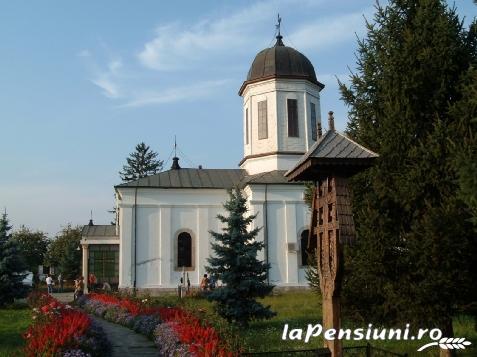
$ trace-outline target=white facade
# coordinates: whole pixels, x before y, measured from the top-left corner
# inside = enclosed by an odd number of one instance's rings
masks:
[[[216,217],[219,213],[224,214],[223,204],[228,198],[226,190],[168,189],[157,189],[139,188],[135,198],[135,188],[120,189],[120,253],[119,288],[130,288],[134,286],[141,289],[176,288],[183,273],[183,268],[177,268],[177,238],[180,232],[188,232],[192,237],[192,268],[186,269],[192,285],[198,285],[201,277],[205,272],[206,260],[212,253],[210,246],[211,238],[208,230],[221,231],[222,225]],[[268,261],[272,267],[269,274],[270,283],[281,286],[305,286],[306,282],[300,256],[299,238],[302,231],[306,229],[309,221],[309,212],[303,200],[303,187],[296,185],[249,185],[245,190],[251,214],[258,213],[254,226],[264,227],[256,239],[264,241],[267,234],[268,246]],[[262,250],[260,258],[265,260],[265,252]],[[290,251],[287,243],[295,243]],[[137,239],[134,245],[134,235]],[[137,223],[135,232],[135,218]],[[264,215],[266,211],[267,220]]]

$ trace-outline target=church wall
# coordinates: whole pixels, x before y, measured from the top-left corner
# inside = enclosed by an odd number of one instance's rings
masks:
[[[270,281],[278,286],[305,286],[307,283],[305,278],[304,269],[301,265],[300,253],[299,236],[303,230],[309,226],[310,215],[307,207],[303,200],[303,186],[297,185],[268,185],[265,193],[265,185],[260,185],[256,184],[246,188],[251,212],[258,213],[255,224],[257,226],[264,227],[265,223],[265,201],[268,202],[267,224],[268,224],[269,263],[271,264],[270,277]],[[265,240],[265,229],[262,229],[257,238],[260,242]],[[289,250],[288,243],[294,243],[297,250]],[[262,256],[265,261],[264,255]]]
[[[161,189],[139,189],[137,197],[137,254],[136,283],[138,288],[176,288],[183,273],[183,268],[177,269],[177,235],[184,230],[191,234],[193,243],[193,268],[187,271],[193,287],[198,285],[207,265],[207,258],[213,253],[210,248],[211,238],[208,230],[221,231],[223,224],[216,219],[217,214],[224,213],[222,204],[229,198],[225,190]],[[309,212],[303,201],[303,185],[268,185],[267,190],[269,261],[272,267],[270,271],[270,282],[280,286],[302,286],[306,284],[299,251],[289,250],[288,243],[294,243],[299,248],[299,235],[309,224]],[[132,287],[134,280],[134,204],[134,189],[125,189],[120,204],[120,287]],[[252,226],[264,227],[265,223],[265,185],[256,185],[246,187],[245,192],[248,198],[249,214],[258,214]],[[265,232],[262,228],[256,240],[264,240]],[[261,251],[258,258],[265,260],[265,252]]]
[[[205,272],[206,260],[210,253],[210,238],[209,229],[216,231],[221,230],[222,224],[216,219],[217,213],[224,213],[222,204],[227,200],[228,196],[226,190],[192,189],[138,189],[137,200],[137,252],[136,283],[138,288],[176,288],[183,273],[183,268],[177,268],[177,237],[180,232],[187,232],[192,235],[193,267],[187,270],[192,285],[198,285],[201,277]],[[120,288],[132,287],[134,282],[134,195],[134,189],[122,189],[120,208],[121,243],[120,256]]]

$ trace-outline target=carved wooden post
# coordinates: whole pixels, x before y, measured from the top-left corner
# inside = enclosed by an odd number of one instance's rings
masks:
[[[323,330],[334,329],[338,330],[341,326],[341,314],[340,297],[343,267],[343,244],[352,242],[355,237],[355,232],[352,211],[350,190],[348,184],[348,177],[370,166],[372,162],[378,155],[351,140],[344,135],[335,131],[333,113],[329,111],[329,130],[323,137],[319,136],[318,140],[299,161],[296,166],[285,174],[289,180],[315,182],[312,205],[310,230],[308,246],[312,239],[317,239],[317,255],[320,289],[322,294],[323,324]],[[325,340],[325,347],[329,348],[333,356],[342,357],[342,345],[340,340],[336,339],[332,341]]]

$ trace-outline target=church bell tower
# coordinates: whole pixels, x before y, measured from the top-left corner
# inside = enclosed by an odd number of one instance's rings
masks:
[[[256,55],[246,78],[239,91],[239,95],[243,97],[243,106],[244,156],[239,165],[251,175],[276,170],[288,170],[292,168],[303,154],[316,142],[321,125],[320,104],[320,91],[325,87],[317,79],[314,68],[309,59],[293,48],[284,45],[280,30],[280,17],[277,29],[276,43],[273,47],[264,49]]]

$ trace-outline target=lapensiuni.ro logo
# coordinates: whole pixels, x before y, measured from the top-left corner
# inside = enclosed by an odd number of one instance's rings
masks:
[[[406,324],[405,329],[395,328],[373,328],[373,324],[369,324],[367,328],[345,329],[333,329],[323,330],[322,324],[308,324],[306,329],[300,328],[289,329],[289,325],[285,323],[282,334],[282,340],[302,340],[307,344],[312,337],[317,337],[323,334],[323,338],[327,340],[333,340],[338,339],[342,340],[365,341],[390,340],[407,341],[421,340],[429,338],[432,342],[423,345],[416,351],[422,351],[433,346],[437,346],[442,349],[464,349],[472,343],[464,338],[454,337],[443,337],[442,331],[438,328],[430,329],[419,329],[415,335],[410,332],[410,324]]]

